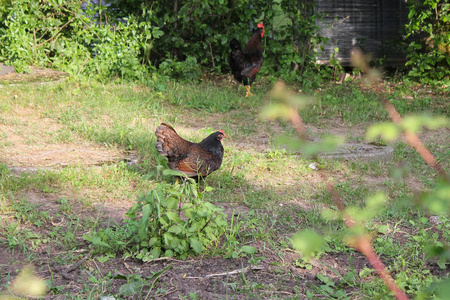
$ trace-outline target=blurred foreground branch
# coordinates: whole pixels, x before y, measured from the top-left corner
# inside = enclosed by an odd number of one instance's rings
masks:
[[[349,245],[360,252],[368,259],[370,263],[375,269],[380,277],[394,294],[397,299],[403,299],[401,300],[409,299],[403,291],[399,288],[381,260],[374,250],[371,240],[368,234],[364,234],[366,235],[353,236],[349,242]],[[345,214],[345,207],[342,200],[334,187],[334,183],[328,182],[326,187],[331,196],[333,201],[338,208],[344,215],[344,221],[346,225],[350,228],[354,226],[355,222],[349,215]]]
[[[286,90],[285,85],[281,83],[277,83],[274,88],[271,94],[273,99],[280,101],[279,106],[272,105],[262,111],[262,116],[269,119],[281,117],[289,120],[304,143],[308,143],[308,139],[307,132],[301,117],[298,111],[299,106],[294,104],[299,102],[292,94]],[[389,289],[392,291],[397,299],[402,300],[409,299],[406,295],[398,286],[390,274],[386,269],[380,258],[374,251],[371,239],[368,234],[354,234],[349,240],[348,244],[355,249],[360,252],[365,256]],[[333,183],[328,182],[326,186],[335,204],[338,208],[342,216],[347,227],[351,228],[355,226],[356,222],[346,211],[345,205],[335,188]],[[328,174],[321,172],[323,182],[327,182],[329,177]]]
[[[448,176],[439,163],[433,155],[424,145],[417,134],[411,131],[404,130],[404,135],[408,144],[414,148],[421,156],[427,164],[428,164],[436,170],[438,174],[448,181],[450,180]],[[354,49],[352,52],[352,57],[351,61],[354,66],[362,70],[366,75],[366,82],[370,83],[379,79],[378,73],[374,69],[370,67],[362,51],[358,49]],[[394,106],[383,94],[381,97],[381,101],[393,122],[396,124],[401,124],[403,119],[397,110]]]
[[[421,156],[427,164],[434,168],[438,174],[447,180],[449,180],[448,176],[440,164],[433,155],[424,145],[416,133],[412,132],[405,131],[404,135],[408,144],[414,148]],[[384,97],[382,99],[382,103],[394,123],[399,124],[402,122],[402,118],[392,103]]]

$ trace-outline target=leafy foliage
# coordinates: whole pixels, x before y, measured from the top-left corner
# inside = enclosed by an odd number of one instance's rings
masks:
[[[58,1],[54,0],[40,1],[17,0],[10,3],[3,4],[5,12],[0,24],[0,42],[3,46],[0,50],[0,60],[13,65],[20,71],[25,71],[27,65],[35,65],[56,68],[74,74],[83,74],[100,79],[118,76],[125,79],[143,79],[148,73],[148,68],[143,65],[146,58],[139,54],[146,54],[154,37],[160,34],[157,28],[152,28],[149,23],[139,21],[132,15],[122,22],[117,22],[113,24],[103,22],[99,17],[103,6],[95,6],[91,4],[81,7],[79,1]]]
[[[198,187],[193,179],[186,179],[186,183],[173,185],[166,183],[161,183],[154,189],[138,197],[137,202],[126,214],[128,218],[124,221],[125,225],[104,229],[84,235],[84,239],[92,243],[96,251],[114,257],[116,252],[123,252],[125,257],[135,257],[144,261],[162,257],[177,257],[182,259],[200,254],[206,249],[217,243],[229,225],[220,209],[208,202],[201,200],[203,193],[213,189],[207,186],[204,192],[198,191]],[[170,170],[165,170],[164,174],[178,176],[182,173]],[[188,201],[184,205],[180,203],[184,201]]]
[[[125,79],[145,80],[155,66],[160,68],[162,74],[177,79],[196,80],[202,72],[201,66],[217,71],[228,71],[227,59],[231,38],[246,43],[256,22],[264,22],[268,34],[264,42],[266,61],[261,74],[276,74],[289,81],[303,81],[305,77],[311,86],[311,76],[320,77],[312,72],[315,46],[324,40],[319,36],[315,21],[318,17],[314,12],[314,1],[278,0],[274,2],[254,1],[250,4],[245,0],[229,1],[199,0],[195,1],[175,0],[171,6],[161,1],[114,0],[107,4],[86,2],[81,6],[79,1],[66,1],[50,0],[40,1],[16,0],[2,2],[3,12],[0,16],[0,41],[4,46],[0,51],[0,59],[16,66],[19,71],[25,71],[26,65],[36,65],[56,68],[74,74],[83,74],[102,79],[118,76]]]
[[[173,186],[161,183],[153,190],[146,194],[139,197],[136,204],[126,214],[130,217],[127,224],[137,228],[137,235],[133,241],[135,245],[132,249],[130,254],[144,261],[162,256],[167,257],[179,257],[184,259],[189,255],[201,254],[204,249],[218,242],[228,225],[224,216],[217,207],[210,203],[202,200],[202,193],[198,191],[195,182],[188,180],[183,186],[177,185]],[[179,208],[180,201],[189,201]],[[206,187],[205,192],[212,189]]]
[[[450,5],[447,1],[433,0],[420,1],[412,0],[408,1],[409,15],[408,13],[409,22],[406,27],[406,37],[413,38],[407,47],[409,60],[406,65],[412,67],[408,75],[421,81],[428,84],[439,84],[443,80],[449,83],[450,79]]]

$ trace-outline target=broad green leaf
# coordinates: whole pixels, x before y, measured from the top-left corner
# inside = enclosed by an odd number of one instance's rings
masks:
[[[180,234],[182,231],[182,227],[181,227],[178,225],[174,225],[170,227],[169,226],[168,232],[173,233],[176,235]]]
[[[142,208],[142,219],[149,219],[150,215],[152,211],[152,206],[148,204],[145,204]]]
[[[379,225],[377,229],[378,232],[384,234],[386,234],[386,231],[387,233],[389,229],[389,225]]]
[[[325,219],[330,220],[335,220],[339,218],[340,216],[340,212],[335,209],[327,208],[326,208],[322,210],[322,215]]]
[[[159,244],[159,240],[157,237],[153,237],[149,240],[148,245],[150,247],[151,247],[155,245]],[[161,245],[157,245],[159,246]]]
[[[195,238],[192,238],[189,240],[191,248],[198,254],[200,254],[202,252],[202,248],[203,248],[201,243]]]
[[[251,246],[242,246],[240,250],[239,250],[242,254],[242,252],[247,254],[252,255],[256,253],[256,248]]]
[[[175,176],[185,177],[184,173],[182,173],[182,172],[170,169],[166,169],[163,171],[163,175],[166,176],[170,176],[168,175]]]
[[[382,192],[379,192],[375,194],[370,196],[366,201],[366,205],[367,209],[372,210],[379,210],[379,208],[383,206],[387,200],[387,198],[386,194]]]
[[[304,230],[293,235],[292,240],[294,248],[302,253],[305,257],[312,257],[316,253],[321,250],[324,244],[324,240],[321,236],[314,232],[310,230]]]
[[[373,273],[375,271],[372,269],[370,269],[366,267],[364,268],[359,272],[359,276],[360,278],[364,278]]]
[[[277,103],[273,103],[275,104],[271,104],[264,106],[260,113],[260,117],[265,120],[270,120],[279,118],[287,120],[289,119],[293,112],[293,109],[289,106],[285,104]]]
[[[163,236],[164,244],[165,246],[170,247],[172,241],[174,237],[173,236],[171,233],[166,232],[166,234],[165,232]]]
[[[319,273],[316,275],[318,279],[324,283],[329,286],[334,286],[334,283],[332,279],[322,274]]]
[[[159,258],[161,253],[161,248],[159,247],[153,247],[151,251],[150,252],[151,257],[154,258]]]
[[[179,199],[172,197],[171,197],[167,199],[167,209],[170,210],[176,209],[178,205],[179,201]]]
[[[170,241],[169,248],[172,249],[177,249],[179,247],[180,243],[180,239],[176,238],[178,237],[172,237],[174,238]]]
[[[166,215],[170,221],[175,222],[177,223],[181,221],[181,220],[177,213],[170,211],[166,213]]]
[[[366,140],[371,141],[373,141],[379,137],[381,137],[384,141],[389,142],[393,141],[398,138],[401,133],[401,131],[399,127],[395,124],[391,122],[383,122],[385,123],[381,123],[370,126],[366,133]]]
[[[204,189],[205,192],[209,192],[214,190],[214,188],[210,186],[206,186]]]
[[[449,127],[449,119],[445,117],[439,116],[421,115],[415,116],[405,116],[401,124],[402,128],[405,130],[417,133],[424,127],[434,130],[444,127]]]
[[[137,294],[139,286],[138,282],[132,281],[129,283],[123,284],[119,289],[119,293],[123,296],[129,297],[134,295]]]
[[[193,223],[189,229],[188,228],[188,232],[195,232],[201,228],[202,224],[198,221],[194,223]]]
[[[426,208],[430,212],[434,214],[442,214],[450,211],[450,184],[446,182],[440,182],[432,191],[425,193],[421,197],[421,202],[422,206]]]

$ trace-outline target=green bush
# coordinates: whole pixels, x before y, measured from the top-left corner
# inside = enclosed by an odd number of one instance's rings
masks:
[[[427,84],[440,84],[444,82],[450,83],[450,3],[438,0],[428,0],[424,1],[408,1],[409,14],[408,15],[409,21],[406,27],[406,38],[413,38],[409,44],[407,50],[408,62],[405,64],[410,67],[409,76]]]
[[[212,204],[201,199],[203,194],[197,190],[197,186],[193,180],[181,185],[177,184],[171,185],[162,182],[153,190],[139,197],[136,204],[128,211],[128,227],[136,228],[137,232],[131,242],[133,246],[127,255],[135,257],[144,261],[160,257],[178,257],[182,259],[202,253],[205,248],[209,248],[218,243],[220,238],[227,228],[228,224],[222,211]],[[206,186],[205,191],[211,190]]]
[[[1,1],[0,26],[0,60],[13,65],[20,71],[25,71],[28,64],[55,68],[75,75],[82,74],[99,79],[117,78],[147,80],[149,73],[159,67],[162,74],[176,79],[193,81],[206,70],[229,72],[227,60],[230,39],[235,38],[245,44],[257,22],[263,22],[266,29],[264,44],[266,61],[261,71],[262,75],[274,75],[286,80],[310,83],[310,76],[302,76],[314,66],[314,50],[317,44],[323,41],[319,35],[315,21],[318,17],[314,12],[314,3],[310,1],[279,0],[272,2],[257,0],[250,4],[245,0],[228,1],[205,0],[187,1],[177,0],[170,6],[164,2],[129,0],[114,0],[106,6],[85,2],[82,8],[79,1],[71,0],[62,2],[57,0],[32,1],[28,0]]]
[[[200,254],[205,250],[219,244],[220,238],[228,228],[228,223],[220,209],[208,202],[202,200],[203,193],[210,191],[211,187],[206,187],[204,192],[199,191],[194,179],[188,179],[184,184],[177,184],[159,183],[156,188],[138,197],[136,204],[130,208],[126,215],[127,217],[123,225],[110,227],[86,234],[82,237],[92,244],[96,253],[100,253],[113,258],[117,252],[123,253],[125,257],[133,257],[145,261],[161,257],[175,257],[183,259]],[[173,174],[173,170],[167,170],[163,173]]]
[[[111,78],[116,76],[126,79],[143,79],[149,72],[149,67],[145,65],[152,41],[161,34],[157,28],[153,28],[149,22],[145,22],[145,10],[139,20],[135,17],[131,16],[123,22],[107,23],[100,20],[102,6],[87,5],[84,10],[80,5],[80,1],[63,1],[51,0],[41,1],[17,0],[1,4],[4,12],[1,16],[0,31],[0,42],[3,46],[0,50],[0,60],[15,66],[18,71],[25,71],[26,66],[33,65],[55,68],[75,75],[82,74],[100,79]]]

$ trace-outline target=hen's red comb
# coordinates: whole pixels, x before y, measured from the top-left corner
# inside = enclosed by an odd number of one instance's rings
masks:
[[[225,138],[226,136],[226,135],[223,130],[219,130],[219,132],[223,134],[224,136]]]
[[[257,28],[264,28],[263,24],[262,23],[258,23],[257,26]]]

